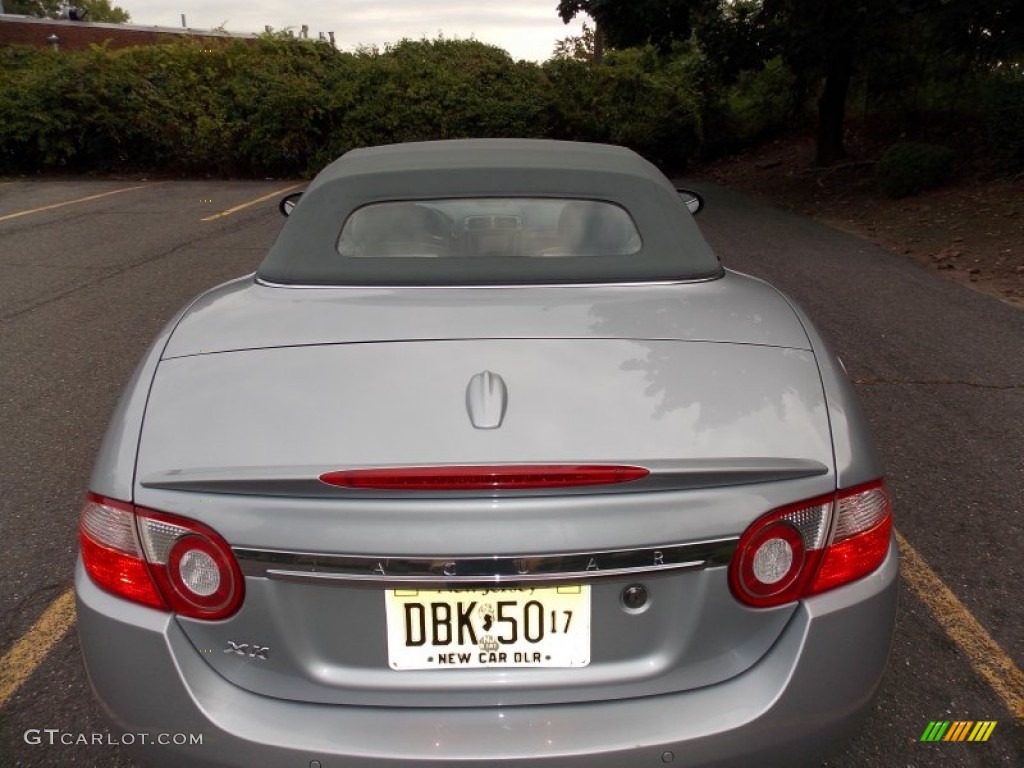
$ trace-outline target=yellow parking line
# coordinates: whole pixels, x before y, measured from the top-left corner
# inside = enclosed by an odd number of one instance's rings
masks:
[[[98,199],[125,192],[140,189],[144,187],[158,184],[163,182],[153,182],[155,183],[141,185],[109,191],[73,200],[57,203],[0,216],[0,221],[3,221],[58,208],[66,206]]]
[[[202,222],[210,221],[225,217],[251,206],[298,188],[302,184],[295,184],[241,204],[212,215],[202,218]]]
[[[901,575],[917,596],[927,606],[946,633],[961,649],[974,669],[1004,701],[1012,715],[1024,724],[1024,674],[1015,663],[899,532],[896,532],[901,552]]]
[[[4,706],[9,699],[45,659],[53,647],[66,633],[75,622],[74,593],[71,587],[57,597],[35,623],[0,660],[0,707]]]

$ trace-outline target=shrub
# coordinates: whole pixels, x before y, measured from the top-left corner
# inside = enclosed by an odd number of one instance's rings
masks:
[[[700,101],[688,86],[688,81],[665,69],[653,48],[615,51],[608,54],[605,65],[595,67],[585,62],[569,59],[553,59],[543,65],[551,93],[551,138],[610,143],[628,146],[666,170],[681,170],[699,147],[701,135]]]
[[[408,141],[470,137],[546,137],[617,143],[631,147],[666,168],[682,168],[700,141],[699,103],[687,80],[668,70],[652,49],[628,50],[609,55],[607,65],[595,67],[576,61],[551,62],[544,66],[513,60],[504,50],[473,40],[405,40],[393,46],[342,53],[323,43],[268,36],[254,42],[186,42],[115,50],[59,51],[11,47],[0,50],[0,172],[28,172],[52,169],[83,171],[140,171],[197,175],[311,176],[332,159],[355,147]]]
[[[992,78],[984,98],[984,119],[986,130],[988,148],[999,169],[1014,172],[1024,169],[1024,79]]]
[[[952,150],[939,145],[910,142],[893,144],[883,155],[876,166],[876,179],[883,192],[890,197],[897,198],[915,194],[940,184],[950,176],[956,155]]]
[[[68,60],[53,55],[48,51],[13,48],[0,49],[0,69],[6,74],[0,81],[0,170],[20,171],[44,167],[61,167],[75,152],[75,105],[65,96],[75,89],[74,74]]]
[[[400,142],[451,138],[540,137],[547,134],[546,105],[541,72],[538,66],[513,60],[503,50],[477,41],[440,39],[432,41],[404,40],[382,52],[364,51],[335,75],[327,86],[331,117],[331,146],[335,156],[353,147]]]

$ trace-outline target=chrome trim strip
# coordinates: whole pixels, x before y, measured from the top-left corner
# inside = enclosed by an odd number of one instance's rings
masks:
[[[235,548],[234,552],[245,576],[316,583],[330,583],[378,587],[419,585],[441,587],[513,586],[519,584],[586,582],[615,577],[647,575],[685,570],[695,570],[728,564],[738,542],[738,536],[704,541],[644,548],[544,555],[472,557],[398,557],[302,553],[244,548]]]
[[[605,281],[570,283],[544,283],[490,284],[486,283],[474,284],[448,284],[444,283],[417,285],[399,284],[390,285],[330,284],[279,283],[267,280],[254,274],[254,283],[264,287],[294,289],[338,289],[389,290],[407,288],[430,289],[503,289],[546,288],[643,287],[685,285],[710,282],[723,278],[727,271],[723,269],[720,273],[696,278],[670,278],[641,281],[625,281],[621,282]]]

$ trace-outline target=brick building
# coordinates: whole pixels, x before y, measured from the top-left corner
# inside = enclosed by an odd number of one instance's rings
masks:
[[[235,39],[254,40],[257,35],[168,27],[148,27],[125,24],[95,23],[57,19],[45,19],[9,14],[0,14],[0,46],[19,45],[42,47],[55,44],[65,50],[85,49],[91,44],[102,45],[106,43],[111,48],[168,43],[185,38],[202,41]]]

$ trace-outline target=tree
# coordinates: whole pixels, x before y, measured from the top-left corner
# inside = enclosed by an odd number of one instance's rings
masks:
[[[710,9],[706,9],[695,20],[695,36],[706,57],[713,62],[719,81],[727,85],[734,83],[742,72],[761,68],[765,62],[779,55],[782,36],[774,21],[762,14],[762,0],[730,0]]]
[[[4,0],[4,5],[8,13],[27,15],[42,18],[60,18],[64,7],[66,3],[61,0]],[[80,0],[69,4],[87,11],[84,20],[94,22],[125,23],[130,20],[130,14],[120,7],[112,5],[110,0]]]
[[[805,77],[820,77],[823,81],[819,103],[817,162],[826,165],[844,156],[843,133],[846,100],[859,48],[869,23],[885,0],[861,0],[852,3],[835,0],[770,0],[727,3],[716,0],[561,0],[557,9],[564,22],[583,11],[595,19],[613,46],[628,46],[652,43],[666,51],[674,41],[687,40],[695,31],[713,61],[717,62],[725,83],[734,78],[744,69],[752,68],[781,52],[791,69]]]
[[[860,0],[856,2],[835,2],[831,0],[763,0],[761,13],[768,24],[781,33],[779,48],[784,60],[805,84],[813,78],[820,81],[816,151],[816,165],[829,165],[846,156],[843,138],[847,97],[857,63],[866,57],[873,45],[878,45],[900,11],[900,4],[887,0]]]
[[[7,13],[32,16],[43,18],[55,18],[59,13],[59,5],[57,1],[39,0],[4,0],[4,7],[7,9]]]
[[[854,77],[860,75],[895,103],[913,103],[914,95],[928,90],[928,85],[954,83],[953,93],[974,75],[996,69],[1019,71],[1024,64],[1024,2],[1017,0],[777,0],[559,0],[558,13],[566,23],[579,13],[589,14],[614,48],[652,43],[664,52],[680,41],[696,41],[714,74],[706,82],[717,88],[730,85],[743,71],[754,70],[779,55],[795,76],[794,103],[799,109],[810,94],[818,93],[816,163],[828,166],[845,156],[844,133],[847,100]]]
[[[692,31],[691,18],[692,14],[718,5],[718,0],[559,0],[558,13],[566,24],[581,12],[589,15],[604,33],[608,44],[613,47],[629,47],[652,43],[662,50],[668,50],[672,42],[689,38]]]
[[[892,0],[739,0],[733,3],[722,0],[561,0],[557,10],[565,22],[580,12],[588,13],[603,27],[612,45],[627,46],[651,43],[666,51],[674,41],[687,40],[694,32],[717,67],[721,82],[730,83],[743,69],[753,69],[779,53],[805,86],[814,80],[820,81],[816,162],[827,165],[844,156],[843,135],[846,101],[856,62],[875,31],[883,25],[881,18],[887,9],[893,14]]]
[[[580,61],[596,62],[595,30],[584,21],[582,28],[581,36],[569,36],[557,41],[552,55],[553,59],[570,59]]]
[[[113,23],[126,23],[130,21],[130,14],[122,8],[112,5],[110,0],[78,0],[75,4],[88,12],[85,21]]]
[[[955,51],[962,55],[969,64],[987,64],[1012,61],[1024,55],[1024,4],[1017,0],[945,0],[930,14],[933,24],[932,38],[937,45],[949,51]]]

